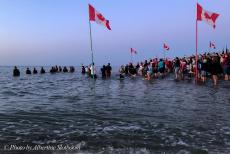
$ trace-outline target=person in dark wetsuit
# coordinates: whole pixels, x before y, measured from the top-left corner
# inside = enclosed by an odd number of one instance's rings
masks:
[[[102,68],[101,67],[102,78],[105,79],[106,77],[106,66],[104,64]]]
[[[128,71],[130,76],[134,77],[134,75],[135,77],[137,73],[135,68],[134,67],[132,63],[130,63],[129,66]]]
[[[56,72],[55,67],[53,67],[50,69],[50,73],[52,73],[52,74]]]
[[[111,74],[112,68],[110,65],[110,63],[107,64],[109,65],[107,65],[105,70],[106,76],[106,78],[110,78]]]
[[[33,74],[37,74],[38,72],[35,67],[33,70]]]
[[[59,66],[58,71],[61,72],[62,72],[62,68],[63,67]]]
[[[31,75],[32,74],[30,69],[28,68],[27,67],[26,73],[27,75]]]
[[[41,67],[40,74],[45,74],[46,73],[43,67]]]
[[[18,68],[15,66],[13,72],[13,76],[15,77],[19,77],[20,76],[20,72]]]
[[[81,73],[83,74],[87,73],[86,72],[84,65],[82,65],[82,69]]]
[[[69,71],[68,70],[66,66],[63,68],[63,72],[65,73]]]
[[[75,72],[75,68],[72,66],[70,66],[70,73],[74,73]]]

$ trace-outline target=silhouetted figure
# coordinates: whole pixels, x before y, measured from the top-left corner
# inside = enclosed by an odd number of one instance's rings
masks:
[[[106,78],[106,66],[104,64],[102,68],[101,67],[102,78]]]
[[[59,66],[59,72],[62,72],[62,68],[63,67]]]
[[[85,74],[86,72],[85,68],[82,64],[82,74]]]
[[[128,67],[128,69],[129,75],[134,76],[137,74],[136,70],[131,62]]]
[[[65,73],[69,71],[68,70],[66,66],[63,68],[63,72]]]
[[[42,67],[40,71],[41,74],[45,74],[46,72],[43,67]]]
[[[15,66],[13,72],[13,76],[16,77],[20,76],[20,72],[18,68]]]
[[[54,68],[56,74],[58,72],[58,68],[57,64]]]
[[[33,70],[33,74],[37,74],[38,72],[35,67]]]
[[[56,72],[55,67],[53,67],[50,69],[50,73],[55,73]]]
[[[106,67],[106,72],[105,70],[106,76],[106,78],[110,78],[111,74],[112,68],[110,65],[110,63],[108,63],[108,65]]]
[[[28,68],[27,67],[26,73],[27,75],[31,75],[32,74],[30,69]]]
[[[75,71],[75,69],[72,65],[70,68],[70,73],[76,72]]]

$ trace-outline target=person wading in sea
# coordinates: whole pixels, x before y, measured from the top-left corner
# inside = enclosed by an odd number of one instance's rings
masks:
[[[15,77],[19,77],[20,76],[20,72],[18,68],[15,66],[13,72],[13,76]]]
[[[109,62],[105,69],[106,77],[106,78],[110,78],[111,74],[112,68],[110,65],[110,64]]]
[[[45,74],[46,72],[43,67],[41,67],[40,74]]]
[[[26,73],[27,75],[31,75],[32,74],[30,69],[28,68],[27,67]]]
[[[97,77],[96,73],[96,69],[94,63],[92,63],[92,65],[90,67],[91,78],[96,79]]]
[[[104,64],[102,68],[101,67],[102,78],[105,79],[106,77],[106,66]]]
[[[33,70],[33,74],[37,74],[38,72],[35,67]]]

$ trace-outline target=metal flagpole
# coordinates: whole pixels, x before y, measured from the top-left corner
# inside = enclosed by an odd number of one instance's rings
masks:
[[[211,51],[211,42],[210,40],[209,47],[209,54]]]
[[[133,55],[131,51],[131,63],[133,63]]]
[[[89,19],[89,23],[90,35],[90,41],[91,51],[92,65],[91,63],[92,69],[92,71],[91,69],[93,80],[94,78],[94,65],[93,54],[93,50],[92,37],[91,24],[90,20]]]
[[[198,81],[198,22],[196,18],[196,84]]]

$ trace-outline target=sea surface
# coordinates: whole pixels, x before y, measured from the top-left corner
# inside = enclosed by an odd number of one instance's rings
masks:
[[[63,73],[53,74],[47,73],[43,75],[25,75],[26,67],[20,67],[21,72],[21,76],[17,78],[12,77],[12,73],[13,67],[0,67],[0,153],[104,153],[135,153],[139,154],[152,153],[224,153],[230,153],[230,81],[220,81],[219,86],[214,87],[211,81],[204,85],[197,85],[192,81],[185,80],[178,82],[174,81],[173,75],[169,76],[164,79],[156,79],[151,81],[147,81],[139,77],[135,78],[126,78],[120,81],[114,70],[111,79],[105,80],[101,79],[99,72],[99,77],[96,81],[81,74],[78,67],[75,73]],[[23,149],[27,145],[27,150]]]

